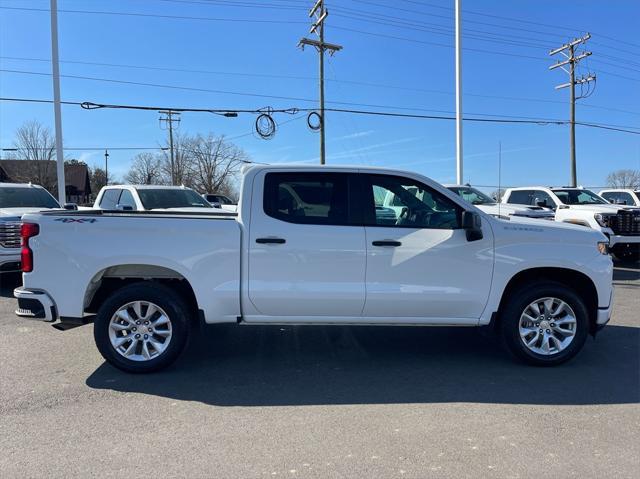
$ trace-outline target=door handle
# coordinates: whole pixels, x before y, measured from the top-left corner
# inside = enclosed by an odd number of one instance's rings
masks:
[[[374,246],[383,246],[398,247],[402,245],[403,244],[399,241],[393,240],[380,240],[376,241],[373,241],[372,244]]]
[[[267,237],[265,238],[256,238],[256,243],[261,244],[283,244],[287,241],[283,238],[271,237]]]

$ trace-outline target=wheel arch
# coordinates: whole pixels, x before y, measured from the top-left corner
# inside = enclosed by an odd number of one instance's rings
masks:
[[[589,331],[593,336],[596,331],[596,323],[598,307],[598,294],[596,286],[590,278],[585,274],[579,271],[567,268],[555,267],[537,267],[523,270],[515,274],[508,282],[503,292],[499,305],[496,317],[499,322],[500,314],[503,310],[507,300],[511,294],[523,286],[534,281],[542,281],[546,280],[560,283],[573,290],[579,295],[584,302],[589,315]]]
[[[107,267],[97,272],[92,278],[87,287],[84,295],[83,306],[84,311],[88,313],[95,313],[110,294],[126,285],[140,282],[151,281],[163,284],[179,294],[195,317],[199,317],[199,307],[194,290],[187,278],[179,272],[168,267],[145,264],[121,264]]]

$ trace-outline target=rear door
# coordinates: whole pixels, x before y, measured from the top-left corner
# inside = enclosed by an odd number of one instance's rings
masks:
[[[367,246],[366,301],[363,316],[393,318],[397,317],[429,319],[445,323],[452,318],[466,318],[472,324],[483,312],[490,291],[493,269],[493,235],[489,225],[483,222],[483,239],[468,242],[465,231],[461,227],[462,207],[434,189],[416,180],[399,176],[372,174],[363,176],[363,208]]]
[[[355,221],[349,206],[352,187],[352,175],[338,172],[265,172],[258,173],[253,183],[251,218],[249,229],[248,268],[248,297],[258,315],[271,317],[273,321],[286,321],[286,316],[293,316],[304,322],[304,317],[360,317],[365,297],[365,229]]]

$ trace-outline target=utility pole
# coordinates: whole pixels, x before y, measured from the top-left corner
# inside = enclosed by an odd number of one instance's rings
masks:
[[[58,190],[58,200],[62,206],[66,201],[65,176],[64,169],[64,159],[62,139],[61,103],[60,94],[60,83],[59,64],[58,41],[57,1],[58,0],[50,0],[51,45],[52,53],[52,75],[53,81],[54,111],[56,146],[57,180]]]
[[[455,49],[456,71],[456,181],[458,185],[463,185],[463,139],[462,132],[463,128],[462,109],[462,54],[461,21],[461,0],[455,0],[455,25],[456,34]]]
[[[175,122],[179,123],[180,119],[179,117],[180,113],[170,110],[163,110],[158,112],[162,115],[159,119],[162,128],[162,123],[164,122],[169,133],[170,164],[171,170],[171,185],[175,185],[175,158],[173,138],[173,123]]]
[[[317,33],[319,40],[303,38],[299,41],[298,46],[303,49],[306,46],[312,46],[316,48],[319,53],[319,91],[320,111],[319,115],[320,121],[319,127],[320,133],[320,164],[325,165],[325,117],[324,94],[324,58],[325,50],[328,50],[330,55],[342,49],[342,46],[324,42],[324,21],[328,15],[328,11],[324,4],[324,0],[317,0],[315,4],[309,12],[309,17],[313,17],[315,20],[311,27],[309,33]]]
[[[110,156],[107,149],[105,149],[104,158],[105,156],[105,186],[108,186],[108,157]]]
[[[576,155],[575,136],[575,104],[576,100],[590,95],[594,91],[588,88],[587,93],[576,98],[575,91],[575,85],[585,85],[589,86],[590,82],[596,82],[596,75],[589,73],[576,78],[576,66],[582,59],[586,58],[593,53],[589,51],[585,51],[577,55],[575,50],[578,45],[586,43],[592,36],[588,33],[582,37],[575,39],[554,50],[550,51],[549,55],[553,56],[560,53],[565,57],[565,60],[557,62],[549,67],[549,70],[560,68],[564,71],[569,74],[569,82],[558,85],[554,88],[557,90],[570,87],[570,187],[577,187]]]

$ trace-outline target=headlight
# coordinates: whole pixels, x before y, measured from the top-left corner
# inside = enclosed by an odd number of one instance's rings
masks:
[[[598,250],[601,254],[605,255],[609,254],[609,243],[607,242],[598,242],[597,245]]]
[[[616,216],[611,214],[607,214],[595,213],[594,218],[599,225],[603,227],[608,227],[609,225],[609,220],[612,216]]]

